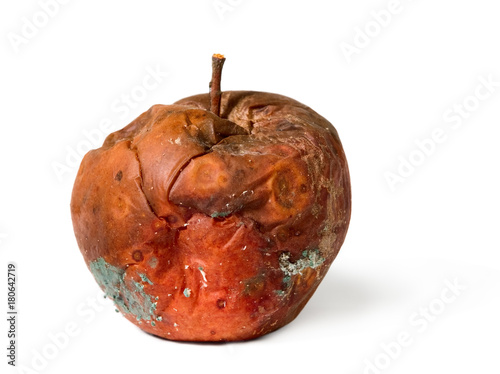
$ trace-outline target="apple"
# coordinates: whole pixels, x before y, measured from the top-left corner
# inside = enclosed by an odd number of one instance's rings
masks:
[[[349,173],[346,158],[336,130],[328,121],[308,107],[290,98],[272,93],[245,91],[220,91],[220,78],[224,57],[214,54],[212,80],[209,93],[185,98],[172,105],[155,105],[124,128],[109,135],[101,148],[87,152],[81,164],[72,191],[71,211],[75,235],[84,260],[101,288],[126,318],[148,333],[172,340],[189,341],[235,341],[256,338],[284,326],[296,317],[316,290],[339,251],[347,232],[351,210],[351,194]]]

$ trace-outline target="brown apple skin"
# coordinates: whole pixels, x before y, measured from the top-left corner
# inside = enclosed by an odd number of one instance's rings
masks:
[[[191,341],[232,341],[256,338],[284,326],[295,318],[313,294],[338,253],[347,232],[351,210],[351,193],[348,166],[337,132],[328,121],[308,107],[292,99],[276,94],[246,91],[223,92],[220,117],[209,111],[209,94],[203,94],[183,99],[173,105],[156,105],[121,130],[109,135],[101,148],[89,152],[82,161],[73,189],[71,211],[76,238],[86,263],[99,285],[126,318],[148,333],[172,340]]]

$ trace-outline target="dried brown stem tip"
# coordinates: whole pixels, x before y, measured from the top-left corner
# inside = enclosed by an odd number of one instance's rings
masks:
[[[222,92],[221,91],[221,79],[222,69],[225,61],[225,57],[220,54],[214,54],[212,57],[212,79],[210,83],[210,99],[211,103],[210,110],[219,117],[220,115],[220,105]]]

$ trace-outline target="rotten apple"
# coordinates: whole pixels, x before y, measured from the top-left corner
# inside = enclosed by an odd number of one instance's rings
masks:
[[[155,105],[121,130],[109,135],[101,148],[89,152],[82,161],[72,192],[71,213],[77,242],[86,263],[99,285],[126,318],[147,332],[167,339],[189,341],[230,341],[251,339],[278,329],[293,320],[311,297],[338,253],[347,232],[351,209],[351,192],[347,161],[336,130],[328,121],[308,107],[288,97],[264,92],[238,91],[220,92],[220,77],[224,56],[214,55],[210,93],[185,98],[172,105]]]

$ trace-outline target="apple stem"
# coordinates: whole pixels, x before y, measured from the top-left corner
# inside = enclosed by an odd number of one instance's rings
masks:
[[[209,86],[210,90],[210,111],[220,117],[220,106],[222,93],[221,90],[221,79],[222,69],[225,61],[225,57],[220,54],[214,54],[212,57],[212,79]]]

